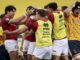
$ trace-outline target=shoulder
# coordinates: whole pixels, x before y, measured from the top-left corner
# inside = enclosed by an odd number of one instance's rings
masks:
[[[2,20],[7,21],[11,20],[9,18],[4,16],[2,19]]]
[[[38,26],[38,22],[36,22],[38,21],[34,22],[31,28],[35,31],[37,30]]]

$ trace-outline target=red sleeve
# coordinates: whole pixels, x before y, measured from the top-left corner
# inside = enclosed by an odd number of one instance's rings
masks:
[[[36,22],[34,22],[31,28],[32,28],[33,31],[34,29],[35,33],[38,27],[38,23]]]
[[[6,18],[4,16],[1,21],[2,26],[3,30],[7,30],[8,28],[8,23],[6,22]],[[6,29],[6,27],[7,27],[7,28]]]
[[[48,19],[52,22],[50,23],[54,23],[54,15],[50,13],[47,13]]]

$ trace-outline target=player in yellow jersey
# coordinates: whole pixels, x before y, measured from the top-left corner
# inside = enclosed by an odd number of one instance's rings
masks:
[[[52,12],[54,17],[53,28],[53,32],[52,36],[53,42],[53,55],[52,59],[55,60],[59,60],[62,55],[63,60],[68,60],[68,42],[67,38],[65,25],[64,22],[64,16],[63,12],[57,9],[58,7],[56,2],[52,2],[48,4],[48,8],[50,12]]]
[[[67,32],[69,43],[69,47],[72,54],[72,57],[76,60],[80,60],[80,2],[75,2],[73,5],[64,11],[66,15],[66,20]]]
[[[48,59],[49,60],[51,59],[52,51],[52,41],[51,37],[52,31],[52,26],[51,22],[47,19],[45,17],[46,15],[44,10],[40,9],[39,9],[37,13],[36,11],[36,15],[37,21],[33,23],[32,29],[30,33],[31,33],[32,36],[32,33],[35,33],[36,42],[36,46],[34,50],[33,55],[34,55],[33,60],[45,59],[46,60]]]

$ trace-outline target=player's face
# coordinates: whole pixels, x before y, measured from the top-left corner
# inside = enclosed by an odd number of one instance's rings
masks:
[[[74,12],[74,13],[77,17],[80,13],[80,9],[75,9]]]
[[[12,10],[14,11],[10,11],[9,14],[10,18],[13,18],[15,14],[15,9]]]
[[[28,8],[26,12],[29,14],[35,13],[34,12],[35,9],[33,8],[29,9]]]

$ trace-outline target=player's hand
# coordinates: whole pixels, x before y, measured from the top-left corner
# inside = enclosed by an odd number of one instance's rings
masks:
[[[7,30],[5,30],[4,32],[5,34],[9,34],[11,33]]]

